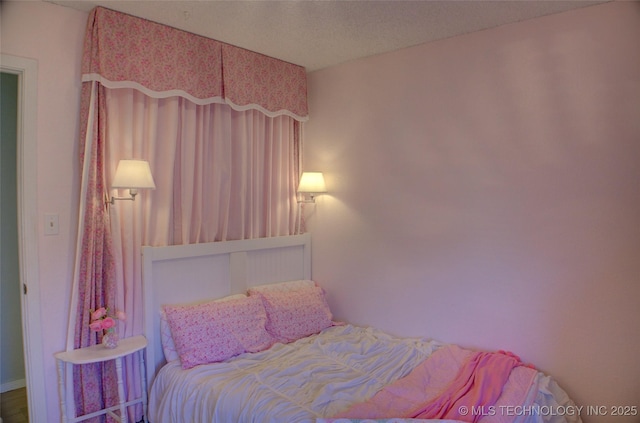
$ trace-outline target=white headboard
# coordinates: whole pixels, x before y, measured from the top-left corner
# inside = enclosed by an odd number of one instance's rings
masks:
[[[244,293],[249,287],[276,282],[305,279],[311,279],[311,241],[310,234],[198,244],[156,247],[143,246],[142,250],[143,258],[143,284],[145,327],[145,335],[148,339],[146,370],[149,388],[153,381],[156,373],[165,362],[160,339],[159,312],[162,304],[188,303],[223,297],[231,294]]]

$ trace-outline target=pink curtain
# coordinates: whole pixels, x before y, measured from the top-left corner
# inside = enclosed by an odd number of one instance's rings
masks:
[[[307,100],[306,73],[304,68],[247,50],[226,44],[222,44],[223,84],[225,102],[237,110],[257,109],[269,116],[275,116],[284,114],[300,121],[306,121],[308,117]]]
[[[302,67],[241,48],[111,10],[98,7],[89,15],[89,25],[86,32],[82,67],[83,81],[97,81],[110,88],[135,88],[155,98],[181,96],[197,104],[223,103],[242,111],[252,109],[258,110],[271,117],[284,114],[300,121],[308,121],[306,70]]]
[[[123,214],[140,208],[142,213],[137,228],[122,228],[123,236],[132,237],[138,230],[142,235],[141,242],[145,245],[161,245],[184,244],[286,235],[295,233],[297,214],[296,192],[298,152],[297,148],[299,124],[287,115],[270,118],[255,110],[240,112],[220,104],[196,105],[180,97],[161,99],[152,98],[132,89],[106,90],[107,124],[107,181],[112,177],[119,158],[134,157],[148,159],[157,187],[154,191],[143,191],[134,203],[117,202],[110,208],[114,223],[128,221]]]
[[[143,333],[143,309],[140,249],[142,245],[170,245],[295,234],[298,211],[296,200],[301,122],[306,120],[306,76],[302,68],[222,43],[98,7],[89,17],[83,61],[83,89],[81,111],[81,135],[83,150],[80,219],[73,292],[76,311],[70,326],[68,349],[89,346],[101,340],[89,330],[89,310],[104,306],[127,312],[127,320],[118,327],[121,338]],[[76,407],[80,415],[115,403],[117,391],[112,363],[101,366],[81,366],[74,370]],[[141,192],[134,202],[118,202],[106,208],[104,200],[110,195],[125,195],[108,189],[119,159],[148,159],[156,184],[156,190]],[[137,360],[127,359],[125,363],[126,395],[131,400],[141,395]],[[139,406],[129,409],[129,419],[139,421],[143,416]]]
[[[78,246],[76,265],[77,305],[73,344],[73,349],[93,345],[101,341],[100,337],[89,329],[90,311],[102,306],[114,307],[116,298],[115,266],[108,211],[104,200],[108,192],[104,177],[105,149],[105,91],[96,83],[84,83],[82,88],[81,129],[81,154],[82,176]],[[113,361],[100,364],[74,366],[73,373],[75,389],[74,396],[78,415],[86,414],[117,403],[117,387],[115,381],[115,369]]]

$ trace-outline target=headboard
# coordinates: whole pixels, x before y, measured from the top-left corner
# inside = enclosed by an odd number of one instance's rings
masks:
[[[156,373],[165,362],[161,345],[159,315],[162,304],[188,303],[223,297],[232,294],[245,293],[248,288],[259,285],[290,280],[311,279],[311,241],[310,234],[197,244],[156,247],[142,246],[143,262],[143,282],[145,335],[148,340],[146,370],[149,388],[155,377]]]

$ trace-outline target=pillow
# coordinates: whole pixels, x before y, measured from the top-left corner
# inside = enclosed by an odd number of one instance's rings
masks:
[[[174,361],[179,359],[179,355],[176,349],[175,345],[167,319],[166,314],[163,307],[160,312],[160,327],[161,343],[166,362]],[[246,298],[246,294],[235,294],[212,301],[219,302],[242,298]],[[197,304],[194,303],[190,305]]]
[[[295,280],[293,281],[281,282],[251,287],[248,291],[249,294],[253,293],[270,291],[294,291],[300,289],[310,288],[316,286],[315,282],[311,280]]]
[[[316,286],[290,291],[268,291],[258,292],[252,291],[250,296],[260,297],[263,301],[267,316],[266,329],[278,342],[287,343],[317,333],[326,328],[332,326],[332,315],[325,298],[323,290]]]
[[[200,364],[222,361],[244,352],[257,352],[268,348],[275,342],[265,328],[267,318],[265,309],[259,298],[250,297],[194,305],[178,306],[166,305],[164,308],[179,357],[183,369],[188,369]]]
[[[171,362],[180,359],[176,349],[171,332],[164,309],[162,309],[160,313],[160,329],[161,343],[165,359],[167,362]]]

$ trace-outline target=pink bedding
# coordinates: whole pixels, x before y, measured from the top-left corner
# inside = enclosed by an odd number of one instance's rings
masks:
[[[525,405],[526,398],[537,371],[521,362],[517,356],[503,352],[493,353],[475,352],[452,345],[440,349],[406,376],[387,386],[367,401],[353,405],[335,418],[390,418],[397,417],[427,419],[452,419],[470,422],[487,421],[507,422],[513,420],[507,415],[499,415],[496,411],[499,404],[512,405]]]

